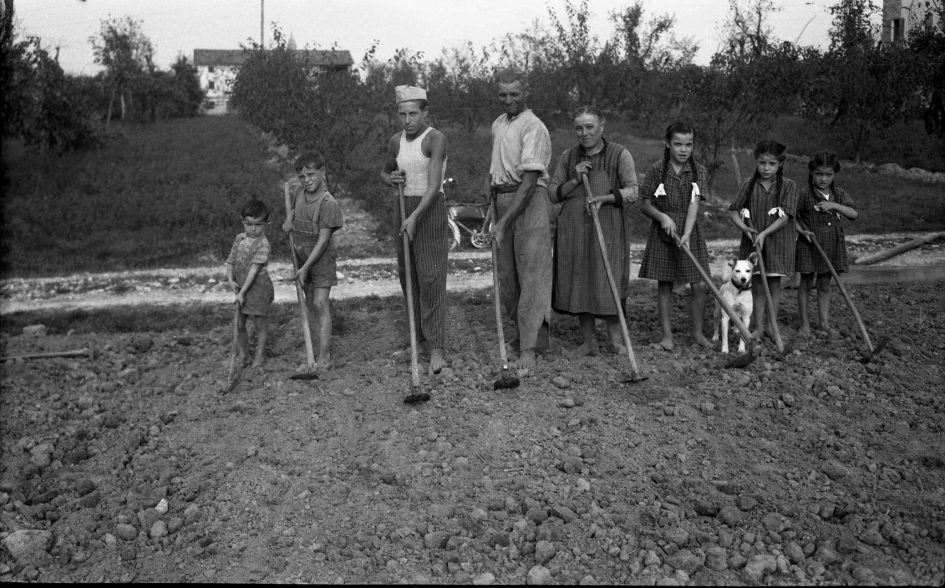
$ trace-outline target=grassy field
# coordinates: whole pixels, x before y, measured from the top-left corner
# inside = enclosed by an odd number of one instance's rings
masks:
[[[3,155],[10,182],[4,191],[2,253],[4,275],[45,275],[87,270],[113,270],[223,262],[235,235],[241,230],[239,208],[252,194],[282,209],[278,171],[263,164],[268,155],[260,136],[234,117],[177,119],[145,126],[129,125],[124,128],[124,139],[110,143],[99,151],[70,153],[57,158],[32,153],[4,144]]]
[[[123,139],[94,152],[71,153],[55,158],[30,153],[10,144],[2,147],[9,182],[3,194],[2,272],[5,277],[53,275],[78,272],[222,264],[234,237],[241,229],[238,207],[254,193],[274,209],[273,222],[281,218],[280,169],[265,163],[272,155],[258,133],[234,117],[207,117],[126,127]],[[945,185],[900,180],[877,174],[853,171],[841,174],[837,182],[856,197],[861,216],[851,229],[852,234],[945,229]],[[453,199],[468,202],[477,199],[488,163],[490,144],[488,128],[482,127],[472,133],[448,128],[450,162],[447,173],[458,181]],[[389,193],[377,179],[378,162],[362,161],[363,171],[349,179],[349,185],[335,186],[335,193],[360,197],[380,222],[377,247],[361,245],[341,251],[342,257],[376,255],[388,238],[391,223]],[[607,137],[629,148],[641,173],[663,153],[660,139],[635,137],[608,126]],[[702,221],[706,238],[735,237],[723,203],[706,207]],[[716,177],[713,194],[724,201],[732,200],[737,185],[731,169],[722,169]],[[552,131],[555,157],[576,141],[568,128]],[[788,161],[786,175],[801,183],[806,182],[806,166],[800,161]],[[634,240],[645,241],[649,223],[641,214],[633,214]],[[742,175],[750,174],[753,164],[749,154],[738,154]],[[285,259],[286,248],[281,239],[272,239],[275,258]]]

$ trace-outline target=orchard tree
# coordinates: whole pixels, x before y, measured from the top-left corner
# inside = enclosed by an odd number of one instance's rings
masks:
[[[106,121],[106,127],[110,123],[113,103],[117,94],[121,107],[121,119],[126,119],[128,103],[132,98],[131,91],[135,84],[154,71],[153,58],[154,48],[148,37],[143,33],[140,22],[130,17],[117,19],[110,17],[101,22],[99,35],[88,37],[94,52],[94,61],[105,69],[111,89],[111,96]]]
[[[884,47],[879,44],[879,31],[872,18],[879,8],[870,0],[841,0],[829,9],[834,18],[829,33],[831,46],[822,56],[811,79],[816,81],[808,86],[806,114],[809,118],[826,122],[843,137],[854,158],[859,161],[866,142],[872,134],[883,131],[905,117],[910,99],[922,78],[921,65],[906,47],[899,45]]]

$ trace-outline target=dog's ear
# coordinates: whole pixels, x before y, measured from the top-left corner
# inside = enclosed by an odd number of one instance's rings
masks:
[[[734,269],[735,265],[735,263],[734,261],[730,261],[729,263],[728,261],[728,266],[732,269]]]

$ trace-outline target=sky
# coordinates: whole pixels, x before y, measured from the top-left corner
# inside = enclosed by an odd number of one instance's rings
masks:
[[[59,62],[67,73],[93,75],[99,70],[93,59],[89,37],[98,34],[102,19],[130,16],[140,22],[142,30],[155,47],[157,66],[167,69],[181,53],[192,60],[194,49],[236,49],[260,38],[260,11],[262,6],[267,44],[271,39],[272,22],[287,35],[291,34],[299,47],[327,49],[333,46],[349,50],[357,64],[374,41],[378,41],[377,57],[386,61],[399,48],[423,52],[425,60],[440,56],[442,49],[463,45],[470,40],[477,49],[508,33],[528,31],[536,18],[547,24],[549,6],[564,20],[564,0],[84,0],[15,0],[15,14],[20,33],[38,36],[52,53],[59,48]],[[692,38],[701,46],[695,61],[705,65],[721,43],[723,21],[729,13],[729,0],[641,0],[645,22],[657,15],[668,13],[676,16],[675,36]],[[808,45],[825,46],[831,18],[827,9],[833,0],[773,0],[780,9],[770,21],[776,38]],[[602,41],[610,37],[613,28],[608,15],[631,5],[633,0],[588,0],[591,32]]]

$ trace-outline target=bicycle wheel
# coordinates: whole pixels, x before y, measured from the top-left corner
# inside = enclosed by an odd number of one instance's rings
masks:
[[[470,238],[471,243],[475,248],[480,249],[486,248],[490,246],[492,237],[491,234],[491,219],[486,218],[481,230],[481,231],[472,231]]]

